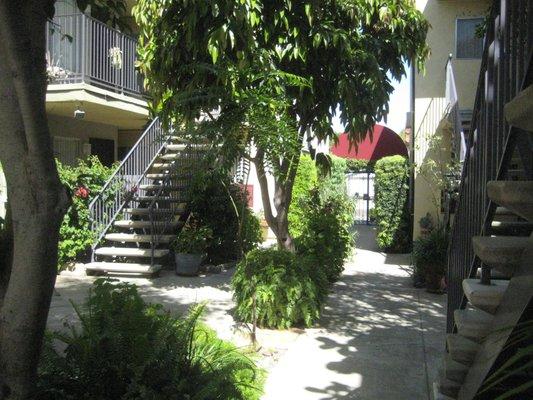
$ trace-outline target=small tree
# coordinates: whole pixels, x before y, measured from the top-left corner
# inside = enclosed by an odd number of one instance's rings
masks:
[[[331,121],[338,106],[340,117],[355,142],[362,139],[370,127],[388,112],[387,101],[393,88],[388,75],[399,80],[405,73],[404,60],[410,60],[421,66],[428,52],[425,42],[428,24],[410,0],[389,0],[380,2],[357,0],[241,0],[140,0],[133,11],[140,28],[140,65],[147,78],[147,85],[154,99],[154,107],[167,123],[189,125],[202,115],[210,115],[212,120],[206,123],[211,132],[216,131],[221,142],[254,162],[257,169],[266,220],[275,234],[281,247],[293,249],[287,219],[300,152],[306,133],[319,139],[334,138]],[[276,214],[271,209],[266,175],[268,171],[273,173],[275,181],[273,197]],[[257,150],[253,155],[244,151],[251,142]],[[212,117],[215,109],[219,117]],[[215,121],[218,128],[212,129]]]

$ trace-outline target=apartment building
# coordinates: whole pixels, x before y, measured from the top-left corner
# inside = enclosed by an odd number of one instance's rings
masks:
[[[469,137],[469,124],[474,104],[483,49],[483,25],[492,2],[487,0],[471,1],[439,0],[417,0],[416,5],[431,24],[427,37],[427,42],[431,50],[431,54],[426,64],[425,71],[417,71],[414,80],[414,122],[413,126],[414,140],[413,144],[415,168],[414,205],[414,238],[418,237],[420,233],[419,220],[428,213],[433,216],[433,220],[442,222],[445,218],[444,196],[440,181],[448,171],[435,171],[451,161],[452,154],[458,162],[461,157],[461,130],[465,142]],[[457,123],[457,126],[451,126],[449,121]]]

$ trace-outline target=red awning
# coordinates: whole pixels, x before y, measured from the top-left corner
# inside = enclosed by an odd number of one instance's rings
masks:
[[[358,144],[357,149],[355,145],[350,148],[347,132],[339,136],[337,145],[332,148],[331,153],[342,158],[346,158],[368,160],[377,160],[387,156],[396,155],[408,156],[406,145],[400,137],[392,130],[384,126],[376,124],[373,129],[372,139],[369,132],[364,140]]]

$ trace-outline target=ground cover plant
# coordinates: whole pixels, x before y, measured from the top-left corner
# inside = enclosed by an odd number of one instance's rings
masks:
[[[411,245],[409,222],[408,197],[409,193],[409,164],[407,159],[401,156],[397,155],[383,158],[376,162],[375,167],[375,195],[373,216],[377,225],[377,243],[380,249],[391,252],[409,252]]]
[[[173,317],[159,305],[148,304],[143,301],[134,285],[99,278],[94,284],[85,305],[75,307],[82,326],[67,325],[67,332],[50,334],[45,344],[39,368],[38,390],[36,398],[40,400],[122,400],[131,399],[250,400],[259,400],[265,375],[250,357],[230,343],[219,339],[213,331],[200,322],[203,306],[193,308],[187,317]],[[54,341],[59,341],[66,347],[64,353],[54,348]]]

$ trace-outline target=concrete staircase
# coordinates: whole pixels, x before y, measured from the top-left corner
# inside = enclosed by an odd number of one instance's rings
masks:
[[[173,137],[151,164],[147,170],[145,177],[150,183],[140,185],[129,203],[125,205],[119,217],[113,221],[113,225],[93,251],[93,261],[85,266],[87,275],[120,274],[137,274],[151,276],[156,276],[165,264],[170,264],[170,245],[183,225],[187,215],[186,191],[193,172],[191,153],[200,154],[205,151],[206,145],[191,145],[177,137]]]
[[[491,236],[472,237],[475,254],[486,267],[490,268],[492,278],[489,284],[484,284],[478,279],[465,279],[462,284],[464,293],[468,301],[467,308],[456,310],[454,314],[455,332],[447,335],[447,351],[438,380],[434,384],[434,396],[435,400],[456,399],[471,399],[471,387],[475,386],[469,380],[479,380],[480,371],[490,369],[492,359],[486,355],[490,352],[498,354],[498,348],[494,336],[500,331],[502,324],[498,322],[509,317],[509,309],[520,307],[514,304],[519,296],[525,296],[524,302],[533,294],[533,284],[531,278],[533,274],[533,260],[525,255],[525,251],[532,246],[531,228],[533,221],[533,181],[494,181],[488,183],[488,197],[499,206],[495,217],[506,215],[509,231],[493,223]],[[529,274],[530,278],[524,281],[524,274]],[[518,227],[518,232],[512,231]],[[508,232],[514,233],[513,237]]]

